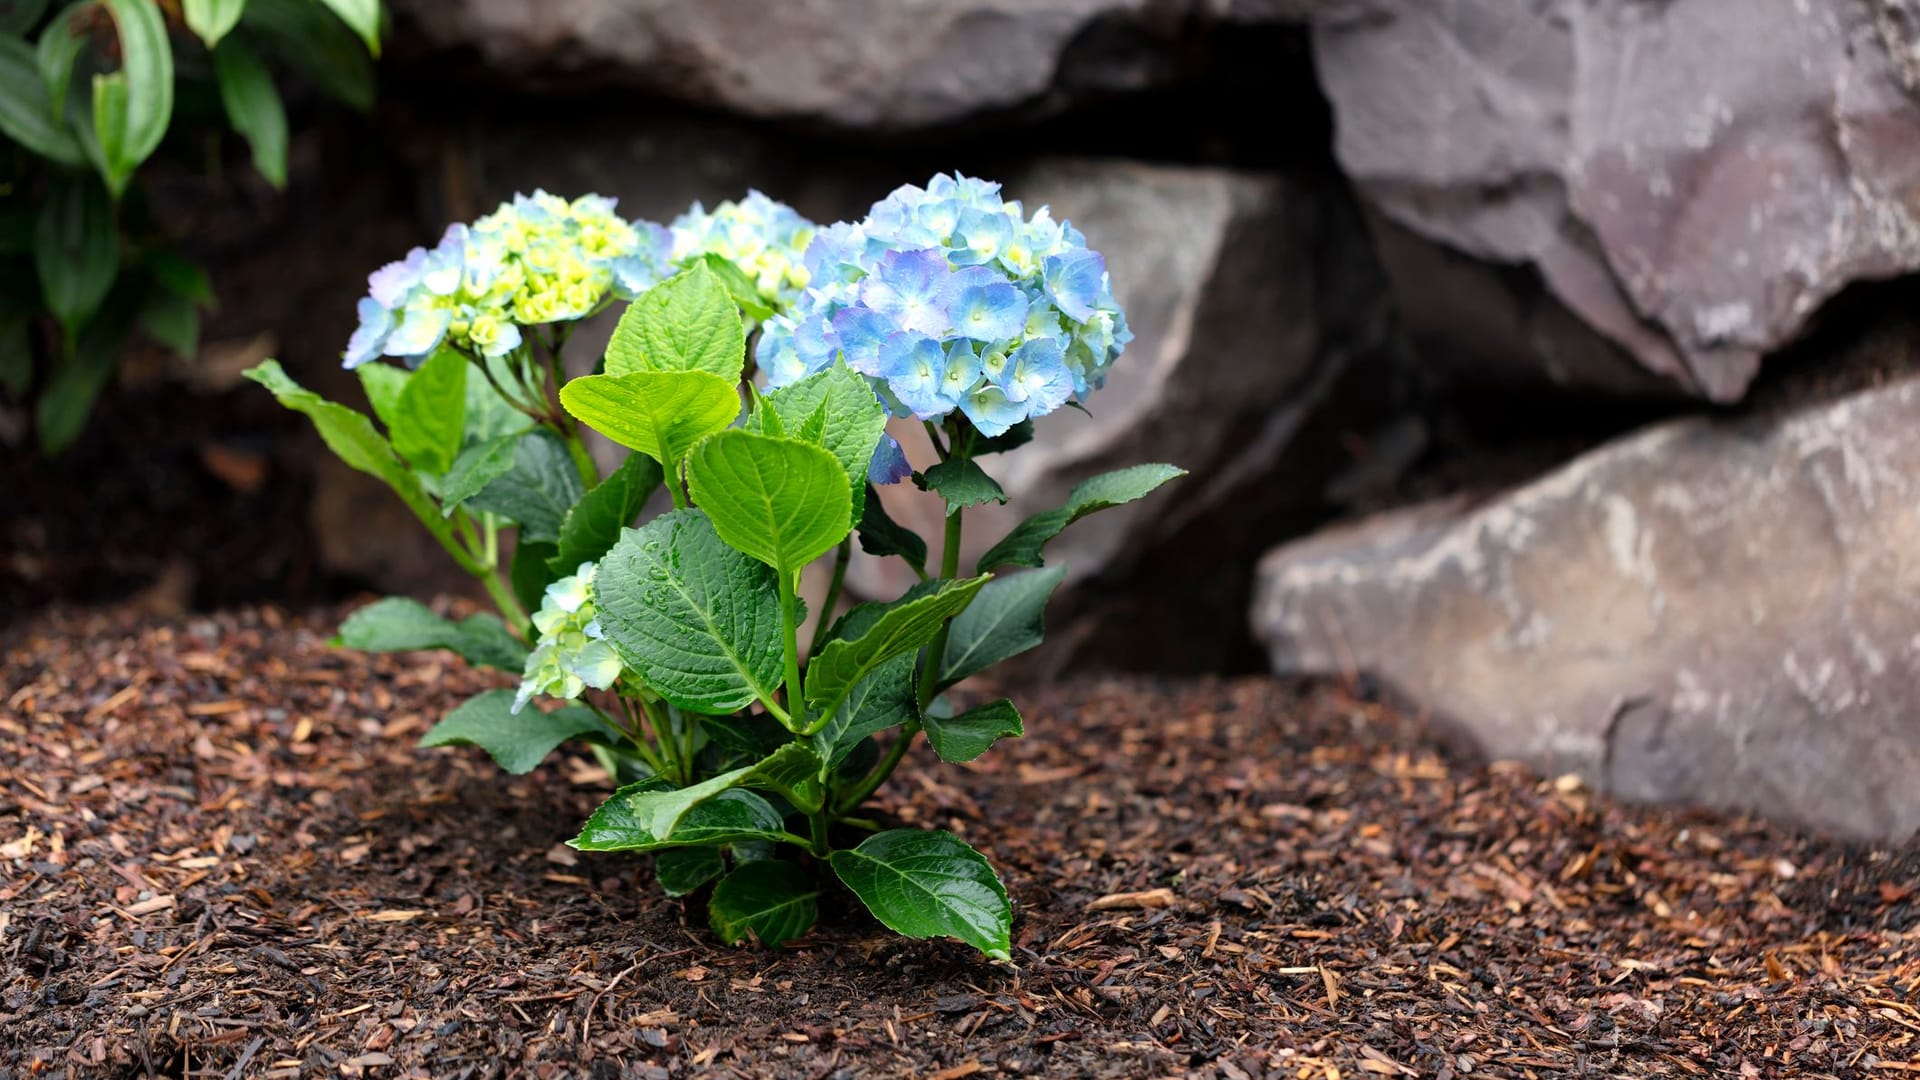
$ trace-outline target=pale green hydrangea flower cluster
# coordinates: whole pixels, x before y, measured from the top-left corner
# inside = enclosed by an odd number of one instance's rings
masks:
[[[565,700],[579,697],[587,687],[603,690],[610,688],[623,672],[621,662],[599,628],[592,599],[592,584],[597,571],[596,563],[584,562],[574,575],[559,579],[547,587],[540,610],[531,617],[540,639],[528,658],[512,710],[516,714],[537,694]]]

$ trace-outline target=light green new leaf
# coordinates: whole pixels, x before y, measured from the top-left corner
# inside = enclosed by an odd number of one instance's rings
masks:
[[[640,453],[631,453],[612,474],[585,494],[567,513],[560,530],[557,550],[552,563],[553,570],[563,575],[575,573],[581,563],[600,559],[638,515],[648,498],[661,484],[664,475],[658,463]]]
[[[1017,526],[982,556],[976,568],[982,572],[1005,565],[1036,567],[1044,565],[1042,554],[1044,545],[1077,520],[1096,511],[1140,499],[1170,480],[1186,475],[1186,471],[1167,464],[1143,464],[1092,477],[1074,488],[1064,506],[1032,516]]]
[[[819,890],[808,873],[796,864],[776,859],[743,863],[716,886],[709,903],[710,926],[725,944],[737,944],[750,935],[766,948],[777,948],[804,935],[817,922]]]
[[[957,581],[943,580],[929,584],[931,589],[885,608],[857,637],[831,639],[810,662],[806,682],[807,706],[816,726],[824,723],[860,681],[893,658],[921,648],[933,638],[946,620],[964,610],[991,577],[984,576]]]
[[[831,863],[837,875],[881,922],[900,934],[917,938],[948,936],[968,943],[994,959],[1009,960],[1011,911],[1006,892],[986,858],[950,833],[894,830],[874,835],[853,849],[832,852]]]
[[[379,27],[381,14],[379,0],[320,0],[363,41],[369,54],[377,58],[380,53]]]
[[[781,816],[762,796],[742,789],[721,790],[709,794],[683,811],[672,831],[664,840],[652,827],[661,804],[655,800],[682,795],[655,776],[620,789],[592,814],[577,837],[567,843],[582,851],[649,851],[688,846],[711,846],[787,839]]]
[[[1008,699],[999,699],[955,716],[941,716],[930,710],[923,720],[929,742],[941,760],[952,763],[972,761],[989,749],[996,740],[1002,737],[1018,737],[1024,735],[1023,721],[1015,706]]]
[[[866,378],[837,361],[834,366],[762,395],[763,408],[756,408],[746,424],[747,430],[786,435],[820,445],[837,459],[845,471],[850,485],[852,523],[859,526],[865,509],[868,469],[887,422],[887,414]],[[813,422],[820,422],[820,435],[811,438],[806,431]],[[778,423],[780,432],[767,427],[770,419]]]
[[[83,167],[88,160],[80,142],[66,125],[49,94],[32,46],[16,37],[0,36],[0,131],[29,151],[70,167]]]
[[[284,188],[287,180],[288,122],[282,100],[266,66],[244,42],[234,39],[221,44],[213,53],[215,72],[222,103],[230,124],[248,143],[255,168],[274,188]]]
[[[655,876],[663,892],[670,897],[684,897],[725,872],[725,865],[719,847],[687,847],[662,850],[655,857]]]
[[[663,697],[682,708],[702,713],[727,713],[758,699],[770,699],[782,680],[781,616],[774,571],[723,543],[706,514],[695,509],[666,513],[636,530],[626,530],[603,559],[594,587],[597,619],[626,666]]]
[[[691,448],[703,438],[727,429],[739,414],[740,402],[735,383],[705,371],[639,371],[630,373],[585,376],[568,382],[561,390],[560,400],[569,413],[616,443],[638,451],[658,461],[671,476]]]
[[[484,749],[504,771],[518,775],[530,772],[555,749],[570,739],[585,737],[606,744],[617,744],[624,738],[585,706],[569,706],[548,713],[531,706],[513,714],[514,692],[502,689],[484,692],[462,703],[420,738],[418,746],[473,745]]]
[[[402,421],[399,406],[401,393],[413,374],[408,369],[385,363],[362,364],[355,372],[376,418],[390,431]]]
[[[437,476],[448,472],[460,450],[465,427],[467,359],[454,349],[439,349],[402,384],[391,418],[382,412],[396,450],[422,472]],[[392,368],[388,365],[362,365],[366,368]]]
[[[564,443],[549,431],[540,429],[515,437],[513,466],[466,500],[472,509],[492,512],[518,524],[520,541],[556,542],[567,512],[583,496],[586,486]]]
[[[732,385],[739,383],[745,362],[745,337],[740,312],[720,279],[703,264],[698,264],[640,294],[629,306],[615,328],[606,352],[605,371],[615,377],[638,372],[675,372],[704,371]]]
[[[840,464],[824,449],[788,439],[739,430],[723,432],[701,442],[688,457],[688,481],[693,500],[707,511],[721,537],[733,547],[785,574],[792,574],[839,543],[850,529],[850,490]]]
[[[350,467],[381,479],[402,498],[420,521],[448,547],[458,547],[450,527],[416,475],[408,469],[366,416],[337,403],[327,401],[293,381],[272,359],[242,373],[273,392],[282,405],[309,416],[328,447]]]
[[[1065,578],[1064,566],[998,577],[983,588],[973,602],[952,623],[941,673],[941,686],[946,686],[1040,645],[1044,636],[1044,613],[1051,594]]]
[[[762,322],[775,314],[775,309],[768,304],[755,283],[734,261],[714,252],[709,252],[692,258],[687,265],[697,263],[703,265],[718,277],[735,303],[748,318]]]
[[[112,206],[105,191],[91,177],[74,173],[56,178],[35,227],[34,258],[44,300],[71,338],[105,299],[119,271],[118,235]]]
[[[455,622],[437,614],[415,600],[391,596],[358,609],[343,622],[338,634],[340,645],[366,652],[393,652],[444,648],[455,652],[471,664],[519,674],[524,670],[529,647],[514,636],[496,616],[482,612]]]
[[[934,465],[925,472],[918,482],[922,489],[935,491],[944,499],[948,513],[990,501],[1004,503],[1007,497],[1002,487],[975,462],[965,458],[953,458]]]
[[[48,100],[53,103],[56,117],[64,115],[74,68],[90,37],[90,24],[85,18],[91,0],[76,0],[57,15],[42,32],[35,48],[36,61],[47,90]]]
[[[174,86],[173,58],[164,19],[154,0],[101,0],[113,18],[123,58],[120,72],[94,77],[94,124],[102,155],[103,175],[117,199],[134,169],[157,149],[171,120]]]
[[[186,25],[211,49],[215,48],[232,28],[237,24],[244,10],[246,0],[183,0],[182,8]]]

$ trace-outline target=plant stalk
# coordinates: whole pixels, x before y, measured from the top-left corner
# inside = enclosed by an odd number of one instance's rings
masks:
[[[808,650],[808,656],[816,655],[822,647],[831,624],[833,613],[842,592],[851,557],[852,537],[851,532],[848,537],[844,538],[837,549],[828,591],[818,613],[818,617]]]
[[[782,719],[789,729],[797,732],[805,728],[804,691],[799,665],[797,601],[796,588],[798,572],[789,573],[783,571],[777,574],[782,622],[786,705],[788,716]]]

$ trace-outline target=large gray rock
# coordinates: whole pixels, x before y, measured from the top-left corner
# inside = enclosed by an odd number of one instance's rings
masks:
[[[1112,368],[1108,383],[1087,400],[1091,415],[1066,408],[1037,422],[1033,443],[984,462],[1012,499],[969,510],[962,565],[966,567],[1021,518],[1063,504],[1075,483],[1101,472],[1149,461],[1170,461],[1193,473],[1141,503],[1105,511],[1074,526],[1048,548],[1048,560],[1069,566],[1069,582],[1119,574],[1144,551],[1199,516],[1231,503],[1250,520],[1272,502],[1275,468],[1366,334],[1379,330],[1377,274],[1364,248],[1362,225],[1339,194],[1287,180],[1212,169],[1165,167],[1113,161],[1059,161],[1035,165],[1006,180],[1009,194],[1073,222],[1102,253],[1136,338]],[[881,493],[892,516],[938,538],[944,504],[904,483]],[[851,580],[857,595],[893,597],[915,580],[900,561],[861,558]],[[925,438],[914,424],[897,432],[917,466],[933,463]]]
[[[1168,79],[1172,49],[1153,45],[1157,30],[1180,24],[1148,0],[694,0],[395,0],[396,13],[436,47],[477,49],[490,67],[577,90],[583,83],[625,84],[750,115],[814,119],[844,126],[902,128],[951,121],[989,110],[1057,103],[1078,94],[1138,88]],[[1103,28],[1139,30],[1107,38]]]
[[[1462,731],[1493,757],[1524,759],[1550,772],[1575,771],[1622,797],[1752,809],[1853,835],[1903,839],[1920,824],[1920,502],[1920,379],[1910,379],[1781,418],[1722,424],[1700,419],[1671,423],[1604,447],[1528,486],[1477,508],[1429,504],[1279,547],[1264,560],[1252,619],[1278,673],[1371,673]]]
[[[1920,268],[1920,229],[1912,195],[1920,181],[1920,110],[1913,96],[1920,65],[1912,0],[1544,0],[1519,6],[1507,0],[1383,0],[1370,18],[1329,3],[1315,27],[1315,57],[1336,117],[1338,159],[1375,206],[1413,235],[1491,263],[1528,268],[1574,314],[1641,365],[1689,393],[1727,402],[1742,396],[1763,354],[1796,337],[1819,304],[1849,283]],[[1520,354],[1565,382],[1620,390],[1622,375],[1587,362],[1592,346],[1552,324],[1512,338],[1491,360]],[[1453,330],[1477,345],[1479,308],[1418,302],[1439,285],[1418,266],[1391,257],[1417,333],[1433,339]],[[1237,0],[1286,14],[1321,5]],[[1582,353],[1574,364],[1555,353]]]

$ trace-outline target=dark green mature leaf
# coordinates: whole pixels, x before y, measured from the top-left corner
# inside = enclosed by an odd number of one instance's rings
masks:
[[[0,34],[13,36],[24,35],[42,16],[49,5],[47,0],[0,0]]]
[[[919,535],[894,522],[886,513],[877,491],[870,483],[866,488],[863,516],[859,524],[859,543],[862,550],[877,557],[898,556],[906,560],[910,565],[924,574],[928,555],[927,543]]]
[[[1000,699],[951,717],[937,715],[931,711],[923,719],[929,742],[942,760],[952,763],[971,761],[979,757],[1000,737],[1018,737],[1025,734],[1022,718],[1010,700]]]
[[[516,445],[520,436],[516,434],[503,436],[468,445],[459,455],[440,483],[440,500],[443,514],[450,516],[454,511],[514,467]],[[397,371],[388,365],[368,364],[358,369],[362,374],[375,370]],[[375,403],[376,413],[382,412],[377,401],[370,389],[369,396]],[[386,382],[384,377],[375,381]]]
[[[985,858],[955,836],[945,832],[894,830],[874,835],[853,849],[833,852],[830,858],[834,871],[880,921],[900,934],[917,938],[944,936],[966,941],[993,959],[1009,960],[1011,910],[1004,887]]]
[[[978,439],[971,447],[971,453],[974,457],[1011,451],[1025,445],[1033,440],[1035,432],[1033,420],[1022,420],[999,436]]]
[[[247,0],[183,0],[182,9],[186,25],[211,49],[215,49],[238,22],[244,9]]]
[[[59,454],[79,436],[93,401],[115,371],[133,320],[133,302],[125,285],[115,289],[88,324],[81,330],[72,353],[55,364],[52,375],[35,404],[36,429],[42,446],[48,455]]]
[[[44,300],[71,338],[100,306],[110,290],[119,271],[119,243],[113,208],[105,190],[93,178],[76,174],[56,178],[36,225],[34,258]]]
[[[991,501],[1005,504],[1007,497],[1001,486],[971,459],[953,458],[935,465],[928,469],[917,482],[922,489],[935,491],[945,500],[948,512]]]
[[[610,377],[638,372],[707,372],[732,386],[740,382],[745,360],[745,336],[740,313],[723,282],[704,264],[697,264],[644,292],[630,304],[616,326],[606,351],[605,370]]]
[[[663,697],[682,708],[702,713],[722,713],[741,708],[757,698],[771,698],[782,678],[781,618],[774,571],[723,543],[704,511],[682,510],[662,515],[637,530],[626,530],[604,559],[594,585],[597,618],[626,666]]]
[[[283,102],[266,66],[244,42],[236,38],[220,44],[213,54],[215,72],[223,107],[231,125],[248,143],[255,168],[274,188],[284,188],[287,180],[288,122]],[[234,17],[238,17],[238,0],[224,0],[232,4]]]
[[[787,839],[781,815],[760,795],[741,789],[723,789],[709,795],[672,818],[678,823],[664,841],[653,828],[661,801],[678,795],[662,778],[653,777],[620,789],[592,814],[577,837],[568,843],[581,851],[649,851],[688,846],[710,846],[755,841],[779,841]]]
[[[436,614],[415,600],[390,596],[354,611],[343,623],[338,634],[341,645],[366,652],[389,652],[444,648],[455,652],[472,664],[518,674],[523,671],[529,650],[497,617],[481,612],[456,622]]]
[[[703,438],[728,428],[739,414],[740,402],[736,384],[707,371],[650,371],[584,376],[570,381],[561,389],[560,400],[570,414],[620,445],[637,450],[662,464],[671,475],[690,449]]]
[[[493,689],[466,700],[420,738],[418,746],[475,745],[486,751],[503,770],[515,775],[528,773],[538,766],[552,751],[570,739],[589,735],[604,743],[618,744],[623,737],[585,706],[568,706],[547,713],[531,706],[513,714],[514,691]]]
[[[193,360],[198,351],[200,322],[197,306],[190,299],[159,289],[150,289],[147,294],[137,317],[138,327],[148,338],[165,347],[183,360]]]
[[[709,715],[700,718],[700,728],[714,745],[729,755],[754,761],[761,760],[789,743],[792,735],[771,716],[763,713],[752,714],[734,713],[725,715]]]
[[[720,849],[716,847],[686,847],[663,850],[655,855],[655,876],[664,893],[671,897],[682,897],[692,893],[724,872],[725,868]]]
[[[102,155],[103,175],[117,199],[134,169],[152,154],[164,136],[172,115],[174,86],[173,56],[164,19],[154,0],[100,0],[115,22],[123,67],[118,73],[94,76],[94,124]]]
[[[554,434],[543,429],[522,434],[515,442],[513,466],[467,500],[470,508],[496,513],[518,524],[521,541],[556,542],[567,511],[582,497],[586,486],[564,443]]]
[[[829,717],[859,682],[889,660],[925,646],[935,635],[942,624],[965,608],[989,578],[979,577],[957,581],[941,581],[931,592],[889,607],[859,638],[830,640],[810,662],[806,683],[806,697],[810,716]]]
[[[955,618],[950,631],[941,674],[941,686],[949,685],[1039,645],[1044,638],[1044,614],[1049,598],[1067,574],[1064,566],[1000,577],[987,584],[967,609]]]
[[[756,835],[746,835],[726,830],[706,840],[694,841],[676,833],[691,811],[710,802],[720,802],[723,806],[739,803],[737,797],[722,801],[721,796],[732,796],[756,773],[756,766],[747,766],[721,774],[683,788],[662,788],[637,791],[625,797],[615,811],[609,812],[615,801],[611,799],[592,816],[598,820],[604,813],[611,814],[604,824],[616,820],[629,838],[622,841],[622,848],[636,849],[635,837],[667,838],[671,845],[701,842],[716,843],[742,839],[766,838],[765,833],[779,831],[781,823],[777,813],[766,807],[773,824],[761,823],[743,832]],[[706,828],[709,818],[701,817],[686,821],[686,829]],[[586,838],[596,823],[591,819],[581,835]],[[651,843],[668,846],[655,839]]]
[[[881,665],[857,684],[818,735],[816,745],[827,748],[830,765],[838,766],[869,736],[919,718],[915,677],[916,657],[908,652]]]
[[[465,429],[466,384],[469,363],[458,351],[449,348],[438,350],[402,384],[391,418],[383,412],[395,450],[422,472],[435,476],[448,472],[460,450]],[[380,368],[397,371],[388,365],[363,365],[363,369]]]
[[[561,526],[557,551],[551,563],[555,572],[563,575],[575,573],[581,563],[599,560],[613,545],[624,529],[632,524],[649,497],[662,483],[663,471],[657,462],[640,453],[630,453],[620,466],[604,480],[586,493],[568,512]]]
[[[837,361],[832,367],[765,394],[746,424],[747,430],[781,434],[765,427],[771,416],[787,436],[822,446],[838,460],[846,473],[852,494],[851,519],[856,526],[862,519],[866,497],[868,469],[887,422],[887,414],[866,378]],[[820,433],[813,437],[808,429],[817,421]]]
[[[552,570],[551,561],[558,549],[554,543],[527,540],[523,534],[516,542],[512,561],[509,568],[509,581],[515,596],[525,611],[534,612],[540,608],[547,586],[566,575]]]
[[[364,111],[371,107],[374,99],[374,73],[368,53],[361,41],[343,22],[309,0],[248,0],[241,25],[259,35],[259,39],[289,65],[312,80],[320,89],[353,108]]]
[[[381,14],[379,0],[321,0],[337,17],[363,41],[370,55],[378,57],[380,53],[379,29]]]
[[[788,742],[752,767],[754,771],[745,786],[760,787],[777,793],[802,812],[814,813],[823,806],[824,790],[821,774],[824,770],[822,760],[812,747],[800,742]]]
[[[162,248],[148,252],[141,264],[161,287],[169,293],[192,301],[201,307],[210,308],[216,304],[210,279],[205,270],[172,248]]]
[[[720,536],[731,546],[785,574],[792,574],[839,543],[850,529],[850,491],[844,471],[833,456],[822,448],[788,439],[736,430],[716,434],[697,445],[688,458],[688,480],[693,500],[706,510]]]
[[[800,866],[779,859],[744,863],[716,885],[709,903],[710,923],[716,935],[726,944],[736,944],[751,935],[767,948],[776,948],[805,934],[817,922],[819,892],[812,879]]]
[[[62,120],[62,115],[49,95],[33,48],[17,37],[0,35],[0,131],[29,151],[69,167],[85,166],[87,158],[80,142]]]
[[[1186,475],[1186,471],[1167,464],[1143,464],[1093,477],[1075,486],[1064,506],[1029,517],[984,554],[976,567],[981,572],[1007,565],[1038,567],[1044,565],[1042,554],[1044,545],[1077,520],[1093,512],[1140,499],[1170,480]]]
[[[532,419],[509,404],[494,387],[487,377],[474,371],[468,376],[466,411],[467,420],[466,443],[472,444],[526,431],[536,425]],[[473,362],[492,371],[494,382],[510,378],[504,359],[480,358]],[[363,372],[374,367],[391,367],[384,364],[367,364],[356,370]]]

